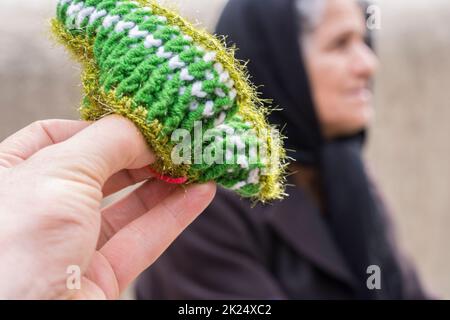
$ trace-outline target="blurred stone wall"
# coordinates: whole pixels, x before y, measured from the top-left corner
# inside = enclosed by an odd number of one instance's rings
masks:
[[[450,136],[450,2],[446,0],[379,0],[382,15],[381,30],[377,32],[378,52],[382,65],[376,84],[376,100],[377,116],[371,135],[367,156],[387,199],[393,210],[401,243],[414,260],[428,288],[442,297],[450,298],[450,234],[447,230],[450,225],[450,144],[448,140]],[[79,84],[79,66],[73,63],[59,46],[55,45],[49,40],[48,21],[54,14],[55,0],[28,1],[24,0],[0,0],[0,140],[32,121],[49,118],[79,118],[76,111],[81,95],[81,88]],[[212,30],[225,0],[167,0],[162,2],[169,3],[191,19]]]
[[[56,1],[41,0],[37,1],[13,0],[0,0],[0,135],[0,139],[35,120],[50,118],[77,118],[76,106],[80,97],[79,78],[79,67],[69,60],[62,49],[54,45],[49,39],[49,20],[53,15]]]

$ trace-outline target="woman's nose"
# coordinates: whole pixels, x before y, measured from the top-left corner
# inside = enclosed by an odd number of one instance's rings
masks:
[[[378,67],[378,59],[371,48],[370,48],[365,44],[361,44],[355,51],[355,55],[352,62],[353,70],[358,76],[365,77],[369,77],[373,76],[376,71]]]

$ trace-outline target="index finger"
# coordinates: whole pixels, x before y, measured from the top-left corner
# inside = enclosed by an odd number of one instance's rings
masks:
[[[180,188],[163,200],[148,212],[127,225],[118,232],[101,248],[100,253],[108,262],[114,274],[103,273],[97,276],[116,280],[120,292],[158,258],[189,224],[207,207],[214,197],[216,190],[214,182],[200,185],[190,185],[184,190]],[[100,283],[105,283],[104,279],[95,279]]]

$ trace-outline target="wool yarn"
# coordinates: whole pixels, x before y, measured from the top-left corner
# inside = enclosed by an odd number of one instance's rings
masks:
[[[266,122],[267,102],[259,98],[256,88],[251,83],[244,64],[234,58],[234,47],[228,49],[224,40],[195,27],[174,11],[163,7],[154,1],[80,0],[58,0],[56,17],[52,22],[52,29],[57,38],[83,65],[82,81],[84,90],[84,97],[80,107],[81,118],[94,121],[110,114],[119,114],[131,120],[140,130],[158,158],[151,170],[160,178],[173,183],[188,183],[214,181],[226,188],[234,190],[242,196],[264,201],[282,198],[284,194],[284,173],[286,165],[286,157],[279,131]],[[183,154],[184,162],[173,161],[176,153]],[[205,152],[215,161],[205,160]],[[181,145],[188,147],[179,149],[180,140],[187,143]]]

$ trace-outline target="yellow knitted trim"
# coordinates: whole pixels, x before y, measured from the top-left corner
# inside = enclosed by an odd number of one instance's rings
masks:
[[[237,91],[238,114],[242,116],[244,120],[253,124],[258,136],[266,135],[270,127],[266,120],[266,116],[270,113],[265,105],[270,101],[259,98],[257,89],[249,80],[249,75],[244,63],[235,58],[235,47],[227,47],[225,38],[220,39],[206,31],[196,27],[178,14],[173,8],[169,9],[162,7],[154,0],[138,0],[136,1],[144,7],[150,7],[153,13],[159,15],[166,17],[171,25],[178,26],[183,33],[189,36],[197,43],[212,51],[217,53],[216,60],[221,63],[228,72],[235,83],[235,87]],[[267,170],[268,174],[260,177],[262,188],[258,200],[264,201],[268,200],[281,199],[286,195],[284,192],[285,174],[287,165],[287,158],[282,141],[284,137],[267,137],[269,160],[274,153],[280,160],[273,163],[269,161]]]

